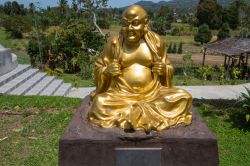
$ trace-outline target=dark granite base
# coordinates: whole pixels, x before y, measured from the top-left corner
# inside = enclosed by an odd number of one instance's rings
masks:
[[[122,130],[117,128],[109,129],[105,129],[97,127],[91,125],[86,118],[86,111],[89,101],[89,97],[86,97],[81,106],[75,113],[73,118],[61,139],[59,145],[59,166],[117,166],[119,158],[117,158],[117,149],[131,148],[141,150],[141,148],[152,149],[160,149],[160,166],[215,166],[219,165],[217,141],[196,111],[192,110],[193,114],[193,120],[191,125],[187,126],[180,126],[159,132],[152,133],[147,135],[142,131],[138,131],[135,133],[126,133]],[[121,151],[126,153],[126,151]],[[119,157],[120,152],[118,154]]]

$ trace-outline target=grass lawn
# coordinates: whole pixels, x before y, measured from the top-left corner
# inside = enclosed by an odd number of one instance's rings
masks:
[[[235,105],[236,101],[228,101],[212,100],[209,104],[201,106],[198,109],[199,112],[208,126],[216,137],[218,141],[219,151],[220,166],[248,166],[250,162],[250,123],[247,124],[245,121],[245,115],[239,108],[240,106]],[[226,102],[227,106],[223,106]]]
[[[0,142],[0,166],[53,166],[58,165],[58,141],[64,130],[70,120],[74,110],[80,105],[81,100],[58,97],[26,97],[4,96],[0,96],[0,139],[7,137],[7,139]],[[3,115],[4,112],[17,113],[22,115]]]
[[[6,96],[0,96],[0,152],[0,162],[2,166],[19,166],[23,165],[32,166],[53,166],[58,165],[58,143],[59,139],[70,120],[73,114],[73,111],[80,105],[81,101],[80,99],[74,99],[59,97],[28,97]],[[235,165],[246,166],[250,164],[250,127],[244,123],[244,116],[235,104],[235,101],[222,101],[218,100],[212,101],[201,101],[199,100],[194,102],[204,120],[218,139],[220,163],[221,166],[237,166]],[[10,115],[10,113],[15,113],[20,115]]]
[[[161,36],[162,38],[166,40],[167,44],[170,44],[172,41],[172,43],[176,43],[177,45],[181,42],[185,44],[191,44],[191,45],[195,44],[194,37],[192,36],[177,36],[168,35],[164,36]]]
[[[9,38],[7,34],[2,27],[1,29],[0,27],[0,44],[7,48],[11,48],[13,53],[15,53],[17,55],[18,63],[21,64],[28,64],[30,63],[30,59],[26,52],[26,48],[28,41],[27,39],[13,39]]]
[[[174,75],[173,80],[173,84],[179,86],[185,85],[189,86],[193,86],[208,85],[220,85],[220,81],[218,80],[201,80],[197,78],[191,77],[190,79],[186,80],[186,83],[184,80],[184,76],[182,75]],[[225,80],[224,86],[225,85],[232,85],[248,83],[250,81],[244,80],[234,80],[236,81],[230,80]]]
[[[62,74],[62,75],[57,77],[57,78],[62,79],[65,81],[63,82],[70,83],[75,87],[91,87],[95,86],[93,80],[86,80],[82,79],[76,74]]]

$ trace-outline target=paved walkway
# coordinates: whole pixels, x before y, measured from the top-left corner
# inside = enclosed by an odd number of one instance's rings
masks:
[[[238,99],[241,95],[241,93],[246,93],[245,87],[250,89],[250,83],[245,83],[247,84],[236,85],[232,85],[212,86],[178,86],[178,87],[186,90],[194,97],[192,98],[201,99]],[[95,87],[90,87],[88,88],[72,88],[70,92],[68,93],[67,97],[76,98],[83,98],[90,94],[91,91],[95,90]]]

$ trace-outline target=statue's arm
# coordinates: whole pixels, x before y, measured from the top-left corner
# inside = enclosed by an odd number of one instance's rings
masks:
[[[160,51],[162,59],[162,63],[165,64],[166,70],[165,68],[165,72],[161,77],[161,83],[165,86],[167,87],[171,87],[172,85],[172,81],[173,77],[174,69],[171,63],[167,54],[167,52],[166,45],[164,41],[162,41],[161,44],[161,49]]]
[[[110,75],[109,77],[106,73],[105,75],[105,71],[107,67],[111,62],[111,55],[110,46],[112,41],[110,39],[106,44],[104,48],[104,50],[101,57],[96,60],[95,65],[94,73],[95,75],[96,93],[97,94],[105,92],[109,87],[111,82]]]

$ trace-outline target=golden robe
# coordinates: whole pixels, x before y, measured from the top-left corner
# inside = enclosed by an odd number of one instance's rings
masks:
[[[141,51],[129,54],[126,54],[123,48],[123,39],[121,35],[113,37],[106,45],[103,56],[96,61],[95,69],[96,89],[94,96],[89,108],[88,116],[90,121],[94,124],[101,127],[108,128],[116,126],[125,129],[129,126],[131,129],[138,130],[142,129],[146,131],[156,130],[160,130],[180,124],[187,125],[191,123],[192,117],[190,110],[192,103],[192,98],[189,93],[181,89],[179,89],[171,85],[171,81],[173,76],[173,68],[167,56],[165,44],[156,33],[149,31],[144,36],[143,42],[140,47]],[[112,77],[104,74],[105,67],[115,61],[121,64],[121,72],[122,74],[116,77]],[[153,62],[160,62],[160,61],[166,65],[166,71],[164,75],[160,76],[152,72],[152,68]]]

